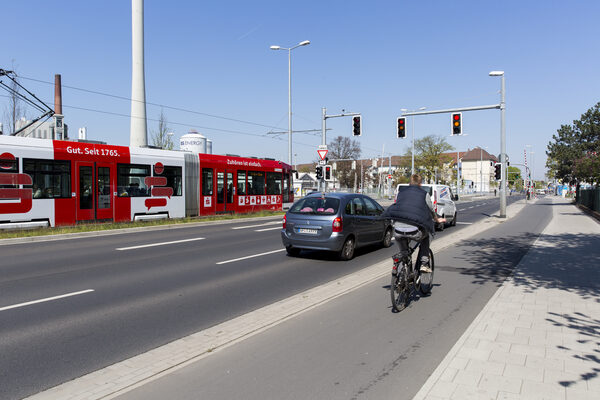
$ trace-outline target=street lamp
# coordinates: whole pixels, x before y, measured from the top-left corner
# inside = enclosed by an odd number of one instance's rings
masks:
[[[414,166],[414,137],[415,139],[414,130],[414,116],[411,117],[412,133],[411,158],[412,158],[411,163],[411,176],[414,175],[415,171]],[[418,110],[422,111],[426,109],[426,107],[420,107]],[[402,112],[406,112],[410,110],[407,109],[401,109]],[[409,112],[413,112],[417,111],[417,110],[413,110]]]
[[[506,141],[505,118],[505,75],[504,71],[493,70],[489,74],[488,76],[501,77],[501,100],[500,104],[501,116],[501,140],[500,161],[503,172],[504,179],[501,180],[500,191],[500,218],[506,218],[506,184],[507,180],[506,157]]]
[[[288,50],[288,164],[292,165],[292,116],[291,93],[291,51],[297,47],[309,45],[310,41],[306,40],[301,42],[296,45],[289,48],[282,47],[277,45],[270,46],[270,50]]]

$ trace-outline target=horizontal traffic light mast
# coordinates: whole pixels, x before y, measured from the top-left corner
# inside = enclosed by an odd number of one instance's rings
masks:
[[[500,103],[495,105],[477,106],[469,107],[457,108],[438,110],[412,111],[414,112],[403,112],[400,116],[409,116],[424,115],[446,113],[453,113],[467,111],[471,111],[493,109],[501,109],[502,107]]]

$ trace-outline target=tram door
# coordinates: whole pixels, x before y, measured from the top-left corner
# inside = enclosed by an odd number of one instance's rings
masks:
[[[216,213],[223,212],[233,211],[234,205],[233,200],[235,191],[235,187],[233,179],[233,171],[218,170],[217,168],[216,175],[217,194],[216,209]]]
[[[100,220],[109,220],[113,219],[113,208],[114,199],[113,192],[116,187],[115,182],[114,166],[106,163],[78,162],[76,167],[77,169],[77,221]]]

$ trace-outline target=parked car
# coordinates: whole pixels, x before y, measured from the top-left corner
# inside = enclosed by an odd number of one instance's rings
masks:
[[[282,241],[289,255],[297,256],[302,249],[323,250],[337,252],[341,260],[349,260],[353,258],[355,248],[362,246],[376,243],[380,243],[385,247],[391,246],[393,231],[390,219],[381,216],[384,211],[383,207],[370,197],[361,194],[339,193],[314,193],[299,200],[292,205],[283,218],[283,228],[281,232]]]
[[[446,185],[436,184],[422,184],[421,188],[429,193],[434,206],[434,210],[437,214],[439,216],[446,218],[447,222],[445,223],[436,224],[436,230],[443,230],[446,225],[455,227],[457,219],[457,210],[454,202],[459,199],[458,195],[454,195],[450,187]],[[399,184],[396,189],[396,196],[401,186],[406,186],[409,184]]]

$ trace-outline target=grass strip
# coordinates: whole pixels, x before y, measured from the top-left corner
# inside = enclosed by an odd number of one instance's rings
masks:
[[[5,239],[63,234],[112,230],[118,229],[144,227],[205,222],[252,218],[284,215],[283,211],[261,211],[261,212],[242,214],[225,214],[206,216],[181,218],[175,219],[164,219],[145,221],[115,223],[111,222],[104,222],[82,223],[74,226],[37,228],[31,229],[20,229],[2,230],[0,225],[0,239]]]

